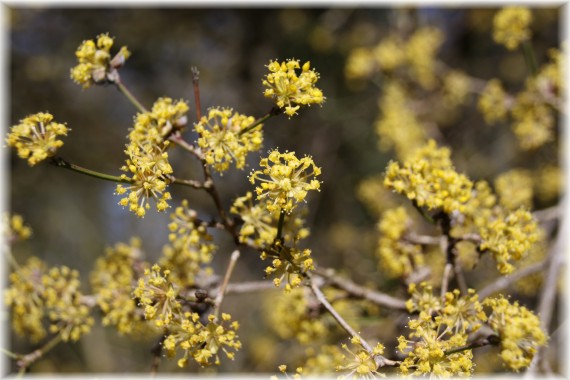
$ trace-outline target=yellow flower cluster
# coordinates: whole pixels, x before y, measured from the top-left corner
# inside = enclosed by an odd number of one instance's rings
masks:
[[[176,101],[168,97],[161,97],[154,103],[150,112],[137,113],[134,122],[134,127],[131,129],[128,137],[131,144],[144,145],[149,145],[161,147],[164,143],[165,138],[175,130],[179,130],[185,127],[187,123],[187,114],[189,107],[185,101],[181,100]]]
[[[144,308],[144,317],[157,328],[162,329],[165,336],[163,347],[168,357],[174,357],[179,349],[183,351],[183,357],[178,360],[178,366],[186,367],[189,356],[202,366],[214,364],[220,365],[219,355],[222,350],[228,358],[233,359],[235,354],[229,350],[238,350],[241,346],[236,333],[240,325],[236,321],[229,323],[231,315],[223,313],[220,322],[213,313],[207,317],[207,323],[202,321],[200,314],[186,310],[179,294],[180,287],[172,282],[170,276],[170,270],[164,270],[156,263],[151,269],[146,268],[143,277],[139,278],[137,285],[132,294],[139,305]]]
[[[547,344],[547,338],[540,326],[540,320],[534,313],[523,306],[521,306],[515,301],[512,305],[505,297],[501,296],[498,298],[489,298],[484,301],[484,304],[492,309],[488,323],[491,328],[496,332],[500,339],[501,352],[500,356],[506,366],[516,371],[529,366],[538,348]]]
[[[549,105],[539,100],[539,96],[536,92],[536,81],[529,79],[525,89],[516,96],[512,111],[511,109],[513,120],[512,129],[518,139],[521,148],[528,150],[537,148],[552,140],[553,136],[552,131],[555,121],[553,113]]]
[[[549,202],[559,197],[564,187],[564,174],[560,167],[555,165],[547,165],[540,168],[534,175],[534,183],[536,196],[543,202]]]
[[[222,172],[228,169],[231,162],[235,161],[235,164],[238,169],[244,168],[246,161],[247,153],[256,151],[260,149],[263,141],[262,124],[257,125],[253,128],[247,128],[255,122],[255,117],[240,114],[228,108],[224,109],[215,107],[217,108],[210,108],[207,116],[203,116],[200,121],[193,126],[200,136],[197,142],[202,149],[206,162],[216,170]]]
[[[168,226],[170,231],[169,238],[170,243],[164,246],[163,251],[163,255],[159,262],[160,266],[170,271],[169,280],[181,287],[190,287],[195,286],[196,276],[203,272],[208,273],[212,270],[204,266],[211,262],[217,247],[211,242],[213,238],[207,231],[206,226],[197,220],[197,213],[193,210],[189,208],[187,200],[183,200],[181,206],[177,207],[170,217],[172,221]]]
[[[291,59],[285,62],[271,61],[267,66],[270,72],[262,82],[265,87],[264,96],[273,99],[279,108],[284,108],[286,114],[290,117],[297,114],[298,109],[302,106],[314,104],[322,104],[325,99],[321,90],[314,86],[320,76],[315,71],[310,69],[310,62],[303,63],[302,69],[300,66],[299,60]],[[301,68],[301,73],[298,75],[296,70]]]
[[[403,86],[399,82],[391,81],[384,86],[384,92],[379,101],[380,114],[374,125],[375,130],[378,136],[378,146],[381,151],[395,150],[397,157],[404,159],[410,156],[415,150],[424,145],[426,140],[425,129],[416,117],[413,110],[408,103],[408,96]]]
[[[20,120],[19,124],[12,126],[10,131],[5,140],[8,146],[16,149],[19,157],[23,159],[27,159],[30,166],[33,166],[49,157],[53,156],[57,150],[63,145],[62,141],[57,138],[60,136],[67,136],[68,128],[63,124],[53,121],[53,115],[46,113],[37,113],[26,117]]]
[[[526,80],[524,89],[513,98],[506,94],[500,83],[497,79],[490,80],[479,99],[478,107],[487,123],[505,120],[509,111],[512,118],[512,123],[511,127],[517,138],[521,147],[526,150],[538,148],[553,139],[553,130],[556,119],[552,109],[559,108],[562,101],[561,96],[564,86],[560,70],[563,66],[563,56],[559,50],[554,49],[549,52],[551,61],[542,66],[536,76],[531,77]]]
[[[168,185],[170,181],[168,177],[173,171],[168,160],[168,153],[164,150],[169,143],[165,141],[163,149],[159,149],[150,145],[142,146],[132,144],[128,145],[125,151],[127,155],[126,165],[120,168],[122,171],[129,172],[133,176],[129,178],[125,173],[120,176],[125,181],[129,181],[128,185],[118,184],[116,188],[116,194],[120,195],[124,195],[128,192],[126,196],[119,201],[119,205],[124,207],[129,206],[129,210],[138,216],[143,218],[150,206],[149,199],[156,199],[156,206],[158,211],[165,211],[169,206],[167,201],[171,199],[170,193],[166,191]]]
[[[234,214],[239,215],[243,222],[239,232],[239,239],[242,243],[247,242],[261,248],[271,245],[277,237],[277,225],[280,214],[278,211],[270,212],[259,203],[254,203],[252,192],[247,192],[245,196],[239,197],[235,200],[230,210]],[[285,220],[282,233],[284,241],[298,242],[300,240],[305,238],[310,234],[309,229],[304,226],[305,222],[298,212],[299,209],[295,209]]]
[[[448,72],[443,79],[443,98],[445,103],[457,106],[458,105],[464,104],[470,92],[472,87],[470,78],[464,73],[458,70],[453,70]]]
[[[64,266],[48,268],[46,264],[37,258],[33,257],[9,276],[9,286],[5,294],[5,303],[12,308],[12,326],[17,334],[28,337],[31,341],[36,342],[42,339],[47,335],[42,321],[46,319],[50,321],[49,332],[60,335],[63,341],[76,341],[83,335],[89,332],[94,322],[88,306],[82,303],[82,295],[80,289],[79,273]]]
[[[317,352],[313,347],[307,348],[306,353],[307,358],[305,362],[301,367],[304,373],[311,375],[330,376],[333,374],[333,370],[345,364],[346,355],[343,352],[341,348],[335,345],[320,345]]]
[[[286,293],[301,285],[303,276],[308,270],[315,270],[313,260],[311,257],[311,251],[307,249],[302,250],[285,246],[277,242],[274,249],[262,252],[261,256],[261,260],[272,259],[271,265],[266,267],[265,272],[266,276],[274,276],[273,282],[276,287],[280,287],[285,278],[286,282],[284,289]]]
[[[538,239],[538,231],[537,224],[530,213],[521,208],[511,213],[500,212],[496,217],[483,224],[479,228],[480,234],[483,241],[480,245],[480,250],[488,250],[496,261],[499,272],[503,274],[511,273],[515,267],[509,262],[512,260],[520,260]]]
[[[90,277],[91,286],[96,297],[97,304],[103,313],[102,324],[105,326],[114,325],[119,333],[128,335],[143,333],[148,326],[132,298],[132,286],[141,273],[137,273],[136,268],[144,268],[147,264],[142,262],[140,239],[132,238],[129,244],[120,243],[106,249],[105,257],[98,258]]]
[[[241,349],[241,344],[236,333],[240,324],[236,321],[231,322],[231,315],[222,312],[220,323],[213,314],[208,316],[207,323],[203,324],[200,320],[200,316],[196,313],[186,312],[176,323],[169,326],[168,333],[163,343],[163,347],[166,353],[170,357],[175,357],[177,349],[181,349],[184,353],[182,358],[177,361],[178,367],[186,367],[189,357],[193,358],[198,364],[204,367],[212,364],[219,365],[220,361],[219,355],[223,351],[227,358],[233,360],[235,355],[234,351]]]
[[[400,207],[388,210],[383,213],[377,227],[380,233],[379,239],[376,252],[379,260],[379,268],[391,277],[407,277],[418,267],[424,263],[424,258],[422,252],[421,247],[412,243],[405,241],[402,238],[411,225],[411,220],[403,207]]]
[[[114,75],[117,68],[121,67],[131,54],[125,46],[121,47],[118,53],[111,59],[110,49],[113,45],[113,38],[109,37],[107,33],[97,36],[97,41],[91,40],[82,41],[75,54],[79,64],[71,69],[71,78],[85,89],[94,84],[109,82],[115,82],[117,78]]]
[[[10,215],[7,213],[4,214],[1,228],[2,228],[2,236],[6,241],[11,243],[16,241],[20,241],[27,240],[32,234],[32,230],[29,226],[24,224],[24,220],[22,216],[17,214]]]
[[[138,279],[137,285],[132,294],[137,301],[139,306],[144,307],[144,315],[146,319],[154,322],[155,326],[161,328],[170,324],[173,320],[176,314],[180,313],[182,305],[177,298],[178,294],[178,289],[168,278],[170,271],[161,269],[159,265],[155,264],[150,269],[146,268],[143,276]]]
[[[379,42],[376,46],[368,48],[364,47],[359,47],[351,51],[347,60],[345,68],[345,75],[349,80],[369,78],[380,71],[389,73],[399,69],[426,90],[432,89],[437,82],[435,74],[436,62],[436,55],[443,41],[443,35],[440,30],[432,27],[424,27],[416,30],[407,41],[396,35],[391,35]]]
[[[289,152],[281,153],[277,150],[272,150],[267,158],[261,158],[260,165],[263,169],[251,173],[249,179],[253,185],[257,180],[260,184],[255,190],[257,194],[257,199],[265,201],[265,206],[269,212],[284,212],[289,213],[301,202],[305,200],[308,190],[320,190],[320,182],[314,178],[321,174],[321,169],[315,165],[311,157],[307,156],[300,159],[296,157],[294,152]]]
[[[533,180],[529,171],[522,169],[513,169],[498,176],[495,180],[495,189],[499,198],[499,203],[508,210],[515,210],[521,207],[528,209],[532,208],[533,190]]]
[[[516,6],[509,7],[505,7],[495,14],[493,21],[493,37],[495,41],[510,50],[514,50],[522,43],[530,39],[531,37],[531,32],[529,26],[532,21],[532,16],[531,12],[528,8]]]
[[[116,194],[123,195],[128,194],[118,202],[122,206],[129,206],[129,210],[133,212],[142,218],[150,207],[149,200],[154,198],[158,212],[165,211],[169,206],[167,201],[171,199],[171,194],[165,190],[170,182],[169,176],[173,171],[168,159],[167,149],[170,142],[164,139],[175,129],[181,129],[186,125],[187,121],[185,114],[188,110],[188,105],[183,101],[174,102],[171,98],[159,98],[154,104],[151,111],[137,114],[134,125],[129,134],[129,143],[124,151],[127,155],[126,165],[120,169],[125,172],[130,173],[131,178],[125,174],[121,175],[122,180],[130,184],[126,186],[119,183],[116,188]]]
[[[478,101],[478,108],[484,118],[486,123],[491,124],[499,121],[503,121],[506,119],[508,112],[507,106],[510,101],[499,80],[497,79],[490,79],[487,83]]]
[[[430,210],[441,209],[448,214],[454,211],[464,211],[464,205],[471,197],[472,182],[464,175],[456,172],[450,158],[450,151],[446,148],[438,148],[434,140],[430,140],[425,146],[415,152],[413,156],[402,165],[396,162],[390,162],[386,170],[386,174],[384,183],[386,187],[404,195],[419,207],[425,207]]]
[[[317,304],[309,292],[309,288],[296,288],[287,293],[282,293],[279,295],[270,294],[264,301],[264,316],[272,330],[282,339],[288,339],[293,338],[302,344],[309,344],[322,341],[323,338],[327,336],[329,328],[319,316],[318,309],[314,308]]]
[[[351,356],[345,358],[343,364],[339,365],[335,368],[338,371],[348,371],[347,373],[338,377],[338,379],[367,378],[375,378],[376,376],[385,377],[385,375],[377,371],[378,366],[373,358],[377,355],[381,355],[384,353],[385,347],[379,343],[372,349],[372,353],[368,352],[362,345],[361,340],[357,337],[353,337],[351,340],[352,345],[356,346],[357,348],[356,352],[348,348],[348,346],[344,343],[340,346]]]
[[[435,70],[436,62],[435,58],[438,51],[443,42],[443,34],[439,29],[432,27],[424,27],[417,30],[410,38],[406,46],[406,52],[407,60],[410,66],[412,78],[416,80],[420,86],[426,89],[432,89],[436,84]]]
[[[398,338],[399,343],[398,350],[407,356],[399,366],[401,374],[418,376],[426,374],[439,377],[462,376],[470,376],[473,370],[472,353],[470,349],[449,354],[445,352],[464,346],[467,342],[467,334],[451,332],[437,315],[434,319],[428,312],[421,311],[418,318],[409,321],[408,326],[412,331],[409,337],[415,340],[409,341],[403,335]]]

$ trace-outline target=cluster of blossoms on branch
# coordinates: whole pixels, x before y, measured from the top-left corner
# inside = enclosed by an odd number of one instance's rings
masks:
[[[400,282],[407,291],[402,300],[329,274],[317,265],[311,250],[300,245],[309,234],[304,218],[309,192],[321,190],[321,169],[310,156],[272,148],[247,178],[254,189],[234,199],[227,213],[223,206],[211,170],[221,174],[233,168],[244,170],[249,155],[263,148],[264,122],[282,113],[292,118],[302,107],[325,102],[323,92],[315,86],[319,76],[306,61],[302,66],[299,60],[269,61],[267,74],[262,80],[264,96],[273,100],[276,107],[260,118],[244,115],[228,107],[212,107],[202,116],[197,98],[193,143],[184,140],[190,107],[186,101],[161,96],[148,111],[126,88],[118,72],[131,53],[124,47],[111,59],[112,38],[103,33],[94,40],[84,41],[77,50],[78,65],[71,70],[71,78],[85,89],[97,84],[115,84],[138,110],[127,135],[126,158],[119,177],[80,168],[55,155],[69,129],[46,112],[28,116],[12,127],[5,141],[33,166],[51,156],[54,165],[117,182],[118,203],[140,218],[145,216],[154,202],[159,213],[170,209],[170,185],[183,185],[206,192],[213,200],[218,214],[206,219],[186,199],[171,211],[167,242],[155,262],[145,261],[140,238],[110,247],[96,262],[89,277],[92,294],[83,293],[78,272],[65,266],[50,267],[34,256],[22,265],[8,252],[13,268],[5,295],[15,333],[37,343],[51,337],[39,350],[27,355],[10,353],[24,370],[59,341],[75,341],[91,331],[96,309],[104,326],[112,326],[123,336],[145,335],[158,338],[158,357],[176,358],[179,367],[187,367],[192,360],[202,367],[221,364],[221,358],[234,359],[243,342],[237,334],[240,324],[220,308],[238,255],[232,254],[225,277],[220,281],[211,264],[218,249],[212,228],[228,231],[238,247],[253,250],[269,263],[263,274],[283,291],[265,303],[265,319],[280,339],[293,339],[307,348],[304,362],[295,369],[294,379],[304,375],[341,373],[340,378],[376,378],[395,372],[404,376],[469,376],[475,371],[474,349],[484,346],[497,346],[504,366],[515,371],[528,367],[548,338],[536,313],[501,294],[481,294],[469,286],[463,272],[473,269],[486,253],[491,256],[501,276],[513,273],[519,263],[530,260],[537,243],[544,243],[545,234],[531,213],[533,176],[519,168],[499,175],[493,184],[484,180],[474,181],[454,167],[451,150],[430,138],[430,121],[404,84],[389,78],[379,101],[380,114],[375,124],[380,150],[395,150],[397,159],[388,163],[383,177],[370,180],[358,191],[363,199],[375,199],[378,219],[376,253],[379,274]],[[457,107],[464,104],[476,81],[461,72],[444,68],[436,56],[444,35],[434,27],[424,27],[409,35],[392,34],[372,48],[356,48],[350,55],[345,69],[348,80],[366,79],[376,74],[392,78],[405,75],[424,93]],[[530,78],[516,100],[505,93],[499,80],[490,80],[482,90],[478,105],[487,123],[502,121],[510,112],[515,122],[514,131],[524,149],[538,146],[550,139],[551,113],[560,99],[560,52],[555,51],[551,62]],[[522,8],[508,8],[496,14],[494,39],[511,50],[529,41],[531,15]],[[379,342],[374,336],[364,339],[362,319],[381,316],[383,307],[408,312],[407,318],[401,318],[392,342]],[[182,179],[169,160],[169,149],[182,148],[201,163],[204,181]],[[10,244],[29,238],[31,231],[20,216],[5,217],[3,235]],[[430,224],[437,236],[417,235],[422,221]],[[539,119],[547,129],[528,131],[525,126]],[[408,201],[404,207],[389,200],[388,191]],[[288,377],[286,364],[277,369]],[[327,344],[332,336],[339,344]]]

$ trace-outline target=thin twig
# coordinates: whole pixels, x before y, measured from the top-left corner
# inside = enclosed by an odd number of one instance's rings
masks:
[[[77,165],[71,163],[60,157],[55,156],[49,162],[57,167],[68,169],[76,172],[103,180],[121,183],[132,183],[132,179],[126,177],[109,175],[92,170],[81,167]]]
[[[228,266],[222,284],[214,301],[215,313],[215,319],[218,319],[220,307],[224,297],[227,287],[229,283],[229,280],[235,267],[237,260],[239,259],[240,253],[238,250],[232,252]]]
[[[21,355],[20,359],[16,362],[21,371],[25,371],[25,369],[45,355],[49,351],[62,341],[62,334],[58,334],[48,341],[40,348],[35,350],[29,354]]]
[[[480,300],[490,296],[495,293],[507,288],[512,284],[517,281],[523,278],[533,274],[541,271],[545,268],[547,264],[547,260],[530,265],[515,272],[509,275],[500,277],[495,281],[482,289],[478,292]]]
[[[201,111],[200,93],[199,90],[199,71],[197,67],[193,66],[192,65],[191,70],[193,87],[196,110],[197,121],[198,120],[199,122],[202,116]]]
[[[138,100],[126,86],[123,84],[117,74],[117,78],[114,83],[116,84],[118,88],[129,100],[141,113],[147,113],[148,111]]]
[[[235,294],[248,293],[273,289],[277,289],[273,283],[269,281],[249,281],[251,282],[229,283],[226,289],[226,294]]]
[[[314,273],[326,279],[331,285],[347,292],[354,297],[368,300],[378,305],[398,310],[407,310],[406,307],[405,301],[391,296],[356,284],[349,280],[336,275],[332,269],[315,268]]]
[[[373,349],[338,313],[334,308],[327,300],[314,279],[311,278],[310,285],[313,292],[319,301],[343,329],[349,334],[351,338],[358,338],[361,345],[374,359],[378,367],[391,366],[399,364],[399,362],[388,359],[381,355],[375,354]]]
[[[448,290],[448,287],[452,272],[453,268],[453,264],[448,262],[445,266],[443,275],[442,276],[441,293],[441,297],[443,300]]]

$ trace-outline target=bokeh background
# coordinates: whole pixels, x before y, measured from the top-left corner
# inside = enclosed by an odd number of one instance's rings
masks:
[[[346,79],[344,69],[348,54],[357,46],[372,46],[404,21],[415,27],[431,24],[441,29],[446,37],[438,57],[447,64],[481,79],[500,78],[509,89],[520,90],[528,73],[521,53],[510,53],[493,42],[491,32],[494,8],[327,8],[153,8],[65,8],[61,6],[8,7],[6,11],[8,42],[8,114],[11,125],[32,112],[49,111],[72,129],[58,154],[79,165],[117,176],[124,161],[123,147],[136,110],[114,86],[96,86],[84,91],[69,78],[69,69],[75,65],[75,51],[81,42],[106,32],[115,37],[116,46],[126,45],[133,54],[121,72],[122,79],[147,107],[161,96],[186,99],[191,106],[190,121],[195,118],[190,66],[199,68],[202,108],[226,105],[248,115],[262,116],[273,106],[263,95],[262,81],[269,59],[297,58],[309,62],[322,75],[318,84],[327,98],[325,105],[309,107],[293,118],[279,117],[266,122],[264,150],[250,157],[250,166],[245,171],[232,170],[218,177],[224,205],[228,208],[234,198],[252,189],[245,176],[267,150],[274,147],[311,155],[322,170],[322,192],[310,196],[308,220],[312,235],[305,243],[319,264],[344,270],[361,284],[370,281],[381,287],[374,251],[376,216],[370,213],[357,198],[356,189],[365,178],[382,173],[393,153],[380,151],[372,125],[378,114],[379,83],[354,84]],[[167,237],[168,214],[149,212],[143,220],[118,206],[113,184],[43,164],[32,168],[5,149],[2,154],[10,154],[6,186],[11,210],[22,215],[35,232],[33,238],[14,249],[19,261],[35,254],[52,265],[67,265],[78,270],[86,281],[94,263],[107,247],[140,235],[148,261],[156,260]],[[476,98],[446,119],[441,130],[446,144],[451,147],[457,168],[473,179],[490,179],[509,168],[531,166],[538,160],[556,164],[559,155],[557,142],[532,153],[519,150],[511,130],[505,125],[487,127],[475,107]],[[63,344],[31,368],[33,372],[148,372],[153,339],[135,340],[119,336],[113,329],[96,324],[92,333],[74,344]],[[293,341],[279,340],[265,325],[259,294],[230,296],[224,302],[225,307],[241,324],[240,334],[244,347],[233,362],[224,361],[220,371],[245,372],[272,372],[300,349]],[[533,44],[539,62],[545,62],[547,49],[560,46],[559,9],[550,8],[533,9]],[[232,280],[261,280],[264,266],[255,252],[243,252]],[[214,212],[210,199],[189,188],[171,187],[174,205],[185,199],[204,216]],[[191,156],[176,151],[170,158],[179,177],[201,179],[201,171]],[[219,235],[220,250],[214,263],[216,271],[223,274],[232,247],[226,236]],[[24,340],[10,335],[12,351],[27,352],[34,348]],[[174,363],[163,361],[160,370],[179,372]],[[192,131],[186,131],[187,140],[193,140]]]

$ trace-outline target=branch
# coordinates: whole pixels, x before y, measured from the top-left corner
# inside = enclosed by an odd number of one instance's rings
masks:
[[[81,167],[77,165],[71,163],[67,161],[60,157],[57,156],[52,158],[49,163],[57,167],[68,169],[79,173],[100,179],[114,182],[123,183],[132,183],[132,179],[119,176],[115,176],[102,173]]]
[[[218,291],[218,292],[214,301],[215,315],[215,319],[218,319],[220,307],[224,296],[232,273],[235,267],[237,261],[240,255],[240,251],[236,250],[232,252],[226,273],[223,280],[222,284]]]
[[[495,281],[482,289],[478,293],[481,300],[488,297],[495,293],[507,288],[512,284],[517,281],[523,278],[538,272],[542,271],[547,266],[548,260],[544,260],[544,261],[530,265],[524,268],[520,269],[513,273],[509,275],[500,277]]]
[[[378,305],[398,310],[407,310],[404,300],[399,299],[386,294],[369,289],[356,284],[350,280],[342,278],[336,275],[332,269],[325,269],[317,268],[312,272],[326,279],[334,287],[344,290],[354,297],[368,300]]]
[[[399,365],[399,362],[388,359],[381,355],[374,354],[372,347],[343,319],[328,301],[314,280],[309,276],[311,289],[319,301],[345,331],[349,334],[351,338],[355,337],[359,339],[360,343],[365,350],[373,357],[375,362],[378,367],[391,366]]]

